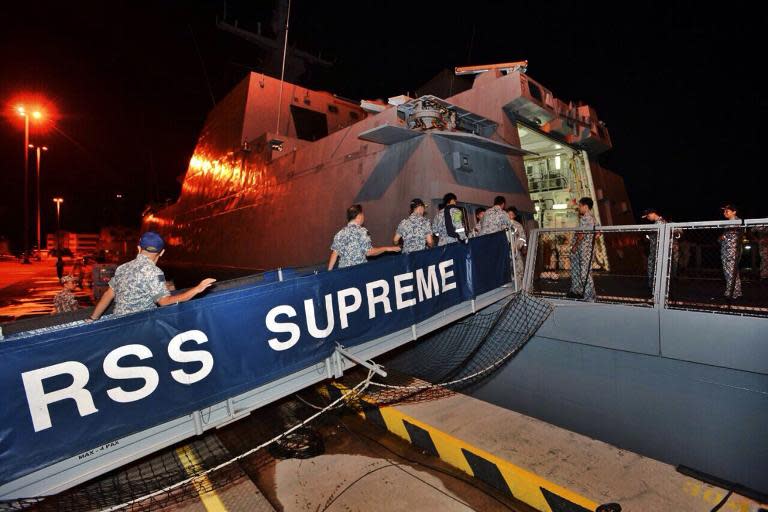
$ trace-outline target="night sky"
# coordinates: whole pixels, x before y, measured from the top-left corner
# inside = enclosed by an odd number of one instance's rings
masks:
[[[760,73],[764,75],[764,38],[766,15],[741,8],[713,10],[697,3],[646,5],[614,2],[600,6],[593,2],[464,2],[464,9],[448,8],[448,2],[345,2],[293,0],[290,44],[334,62],[332,69],[309,69],[297,83],[354,99],[388,97],[413,91],[446,67],[529,59],[528,74],[566,101],[581,100],[594,106],[611,133],[615,148],[601,158],[604,165],[624,176],[636,215],[646,206],[656,206],[675,221],[716,219],[721,201],[737,201],[748,217],[768,216],[768,206],[763,198],[768,184],[764,166],[768,108]],[[55,228],[54,195],[64,196],[62,223],[67,230],[90,231],[114,223],[139,226],[141,209],[148,203],[176,197],[197,136],[213,101],[221,98],[250,71],[268,70],[272,59],[260,48],[215,28],[216,18],[224,16],[225,2],[39,2],[0,7],[0,100],[4,115],[0,121],[0,235],[19,242],[22,233],[23,161],[23,123],[12,111],[21,94],[42,94],[56,106],[55,127],[40,133],[33,128],[32,142],[51,146],[43,158],[43,233]],[[255,32],[260,21],[264,35],[270,35],[273,0],[226,2],[227,20]]]

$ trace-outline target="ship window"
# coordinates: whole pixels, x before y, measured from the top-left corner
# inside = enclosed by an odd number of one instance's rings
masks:
[[[328,132],[327,119],[326,114],[293,105],[290,106],[297,137],[303,140],[314,141],[327,136]]]
[[[338,113],[338,107],[334,105],[328,105],[328,111],[332,113]]]
[[[528,82],[529,91],[532,97],[537,100],[537,101],[542,102],[542,96],[540,88],[535,84],[531,82]]]
[[[358,120],[359,119],[359,115],[358,113],[354,111],[350,111],[349,114],[350,118],[354,120]]]

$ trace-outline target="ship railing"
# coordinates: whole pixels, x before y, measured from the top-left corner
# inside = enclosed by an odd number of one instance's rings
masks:
[[[578,301],[590,285],[572,266],[578,257],[587,258],[595,293],[595,302],[744,315],[768,316],[768,218],[732,221],[717,221],[600,227],[586,231],[573,228],[551,228],[534,230],[531,235],[526,263],[524,287],[535,295],[557,299]],[[576,234],[581,234],[580,252],[576,256],[572,251]]]

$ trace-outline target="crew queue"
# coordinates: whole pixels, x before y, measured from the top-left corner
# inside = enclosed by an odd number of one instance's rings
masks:
[[[446,193],[432,222],[426,216],[427,206],[421,198],[414,198],[410,203],[410,214],[399,223],[394,234],[392,246],[373,247],[369,233],[363,226],[365,217],[362,206],[358,204],[350,206],[346,211],[347,225],[337,232],[330,247],[331,251],[327,267],[329,271],[336,267],[343,268],[367,262],[367,258],[390,252],[401,252],[405,254],[451,243],[468,243],[469,236],[464,216],[464,210],[457,205],[458,197],[453,193]],[[502,196],[496,196],[491,209],[479,209],[475,213],[478,222],[470,236],[489,234],[500,231],[508,230],[512,238],[512,263],[517,289],[521,289],[524,260],[523,255],[526,245],[525,233],[522,224],[516,220],[518,215],[517,210],[514,206],[507,208],[506,199]]]

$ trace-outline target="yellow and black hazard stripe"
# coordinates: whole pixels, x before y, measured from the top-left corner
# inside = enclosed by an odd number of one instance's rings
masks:
[[[405,414],[394,407],[380,407],[373,405],[364,405],[359,413],[366,420],[398,436],[424,452],[434,456],[491,486],[503,494],[521,501],[542,512],[621,512],[621,506],[615,503],[600,505],[593,501],[496,456],[437,429]],[[334,400],[340,397],[346,388],[337,383],[321,387],[320,391]]]

